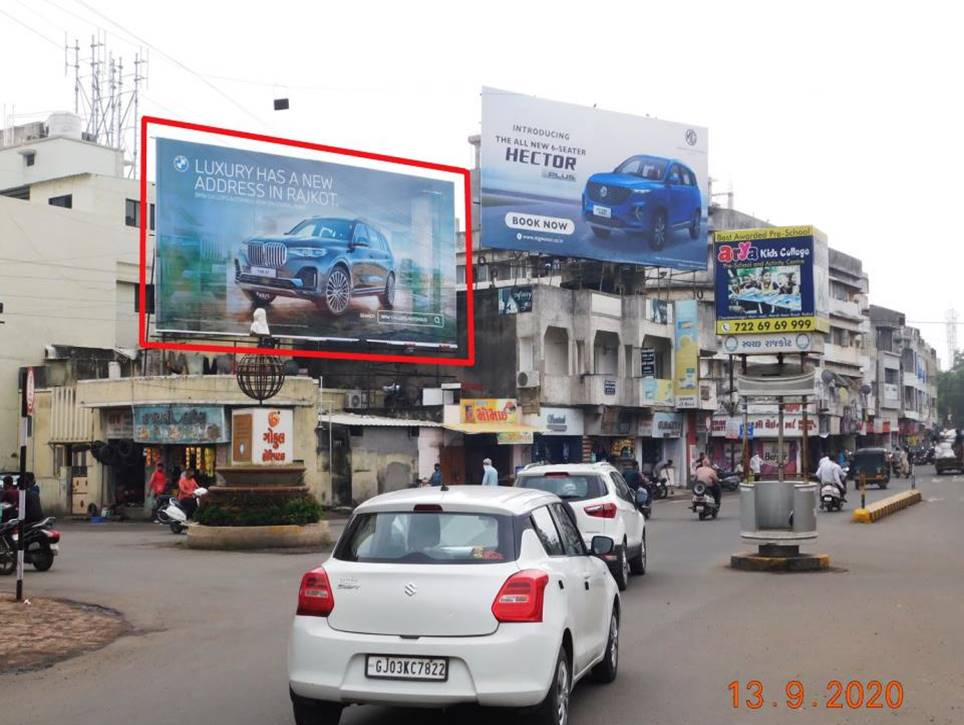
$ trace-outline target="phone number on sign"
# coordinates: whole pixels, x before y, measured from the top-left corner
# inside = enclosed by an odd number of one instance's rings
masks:
[[[904,690],[900,681],[892,680],[885,683],[879,680],[860,681],[854,680],[845,683],[837,679],[826,682],[822,703],[811,692],[809,696],[803,683],[798,680],[789,680],[784,687],[784,698],[779,700],[767,700],[764,684],[759,680],[733,681],[727,686],[730,692],[732,709],[758,710],[765,707],[776,708],[782,705],[790,709],[816,708],[821,707],[828,709],[885,709],[896,710],[902,707],[904,699]]]
[[[801,317],[797,318],[781,318],[742,320],[717,320],[717,334],[751,334],[773,332],[809,332],[817,330],[817,321],[815,317]]]

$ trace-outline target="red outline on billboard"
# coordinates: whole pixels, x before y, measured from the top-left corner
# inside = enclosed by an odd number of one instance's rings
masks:
[[[472,200],[469,169],[405,158],[235,130],[151,116],[142,116],[141,121],[139,260],[139,346],[145,349],[157,349],[234,354],[253,353],[298,357],[470,367],[475,364],[474,293],[472,267]],[[148,128],[149,124],[197,131],[281,145],[308,149],[458,174],[463,178],[465,209],[465,254],[467,353],[465,357],[349,352],[318,350],[273,349],[244,346],[233,346],[199,343],[179,343],[148,340],[146,318],[146,246],[148,219],[147,169]]]

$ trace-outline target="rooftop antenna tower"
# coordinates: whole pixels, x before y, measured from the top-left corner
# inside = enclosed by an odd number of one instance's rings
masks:
[[[85,121],[82,139],[117,149],[124,153],[128,177],[135,177],[138,169],[139,92],[146,86],[148,58],[140,46],[134,54],[134,64],[125,66],[124,60],[107,47],[107,32],[98,30],[83,51],[90,54],[82,57],[80,41],[76,37],[72,45],[65,40],[65,75],[74,75],[74,112]]]

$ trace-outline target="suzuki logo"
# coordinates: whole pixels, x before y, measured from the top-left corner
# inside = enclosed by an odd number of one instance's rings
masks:
[[[600,197],[604,198],[608,195],[608,190],[606,186],[602,186],[600,189],[599,194],[600,192]]]
[[[404,588],[404,593],[410,597],[414,596],[417,592],[417,587],[412,583],[408,583]]]

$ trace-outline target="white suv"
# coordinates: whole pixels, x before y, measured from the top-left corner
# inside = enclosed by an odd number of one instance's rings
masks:
[[[571,506],[584,539],[588,543],[596,535],[606,535],[616,542],[615,551],[606,559],[621,592],[627,588],[630,574],[645,574],[647,564],[645,518],[637,507],[634,493],[619,472],[609,463],[530,465],[517,475],[515,486],[552,492]]]
[[[567,725],[572,685],[588,673],[601,682],[612,682],[617,674],[620,602],[616,586],[600,556],[613,552],[614,542],[603,535],[592,539],[595,555],[590,554],[568,508],[555,496],[546,492],[503,487],[446,486],[408,489],[377,496],[358,506],[325,565],[303,575],[288,648],[288,679],[295,720],[298,725],[335,725],[347,704],[370,704],[443,707],[467,701],[486,706],[533,708],[535,722],[545,725]]]

